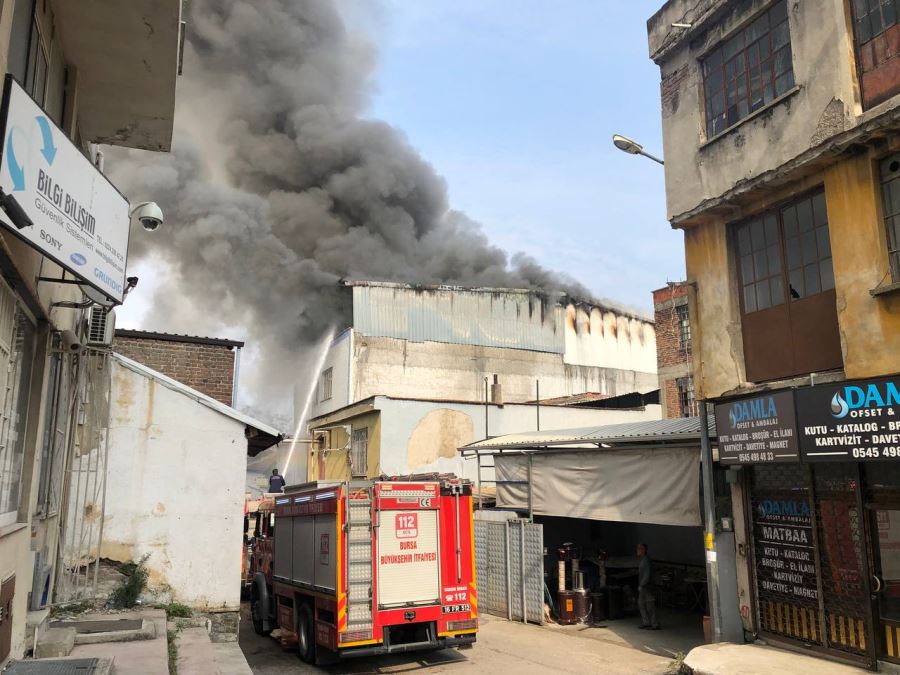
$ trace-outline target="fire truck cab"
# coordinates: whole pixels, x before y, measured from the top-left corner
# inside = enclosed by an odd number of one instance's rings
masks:
[[[251,589],[251,611],[255,630],[261,634],[271,633],[286,643],[296,642],[301,657],[308,662],[327,662],[339,658],[473,645],[478,626],[471,483],[453,477],[439,476],[429,480],[420,478],[310,483],[290,488],[274,499],[274,528],[270,547],[259,545],[259,554],[271,550],[271,564],[254,560],[256,570]]]

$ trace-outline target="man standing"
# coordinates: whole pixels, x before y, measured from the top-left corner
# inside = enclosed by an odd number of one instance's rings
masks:
[[[268,493],[282,493],[285,485],[285,482],[283,478],[279,473],[277,468],[273,469],[272,474],[269,479],[269,484]]]
[[[642,620],[640,627],[642,629],[659,630],[656,614],[655,599],[653,593],[652,574],[653,576],[652,563],[648,554],[648,546],[642,543],[637,546],[637,555],[639,559],[638,578],[638,605]]]

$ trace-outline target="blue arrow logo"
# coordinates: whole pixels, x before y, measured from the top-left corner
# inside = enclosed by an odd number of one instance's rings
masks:
[[[12,142],[13,138],[13,129],[10,129],[7,138],[7,161],[8,167],[13,184],[13,191],[21,191],[25,189],[25,180],[23,167],[19,165],[15,156],[14,146]]]
[[[37,116],[36,119],[41,131],[43,141],[43,145],[41,152],[47,161],[52,166],[57,150],[53,142],[53,138],[50,125],[45,116]]]

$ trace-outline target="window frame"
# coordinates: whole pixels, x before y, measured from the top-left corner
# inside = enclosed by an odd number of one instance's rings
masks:
[[[880,206],[879,213],[884,234],[887,254],[888,272],[891,277],[892,284],[900,284],[900,152],[878,159],[878,167]],[[898,186],[897,205],[889,211],[888,202],[889,197],[885,189],[888,184]],[[890,168],[895,162],[899,168],[892,170],[896,176],[887,180],[884,170],[886,166]],[[892,219],[896,222],[894,226],[895,234],[895,248],[892,248],[891,235],[891,229],[888,224],[888,219]]]
[[[322,371],[321,376],[322,396],[321,401],[324,402],[332,399],[333,395],[333,367],[330,367]]]
[[[692,375],[685,375],[687,376],[676,378],[675,382],[678,397],[679,409],[681,417],[693,417],[699,415],[699,402],[697,399]]]
[[[850,0],[850,6],[852,23],[854,35],[854,42],[860,47],[867,44],[881,35],[885,32],[892,26],[900,22],[900,1],[896,0],[876,0],[876,8],[880,18],[881,26],[880,30],[873,34],[871,31],[871,17],[874,11],[868,6],[865,16],[869,23],[869,27],[870,31],[866,39],[862,39],[860,30],[862,22],[857,13],[857,6],[859,2],[864,2],[868,5],[868,0]],[[884,8],[887,4],[894,8],[894,17],[892,23],[887,23],[884,12]]]
[[[700,95],[704,120],[705,144],[725,134],[765,109],[778,103],[797,89],[793,65],[793,49],[790,14],[787,8],[787,0],[774,0],[761,10],[753,14],[707,49],[698,58],[700,74]],[[728,119],[729,103],[729,82],[736,82],[744,77],[743,90],[735,84],[735,95],[744,90],[745,96],[735,97],[735,106],[746,101],[746,111],[729,123]],[[773,27],[769,24],[764,33],[755,36],[750,44],[746,43],[747,35],[764,17],[768,23],[778,5],[784,6],[783,18]],[[744,44],[738,51],[726,56],[726,47],[740,36],[744,36]],[[782,25],[786,26],[786,41],[775,48],[773,35]],[[776,71],[777,53],[785,50],[788,56],[787,69]],[[708,80],[711,74],[717,71],[720,82],[718,86],[710,88]],[[751,68],[759,68],[757,89],[752,88]],[[715,114],[712,99],[721,94],[721,112]],[[740,65],[735,65],[734,76],[729,79],[727,69],[728,65],[736,62],[740,56]],[[764,58],[761,54],[759,45],[764,39],[768,39],[768,50]],[[776,86],[778,80],[787,76],[786,84],[780,94]],[[753,108],[754,91],[761,95],[761,103]],[[764,80],[762,65],[765,61],[771,78]],[[749,57],[754,48],[756,52],[756,66],[751,66]],[[724,125],[717,129],[716,119],[721,119]],[[771,94],[767,100],[766,88],[771,87]],[[718,65],[712,61],[719,58]]]
[[[690,320],[690,313],[688,304],[686,302],[675,306],[676,319],[678,323],[679,346],[682,351],[686,352],[690,352],[692,348],[692,334]]]
[[[363,478],[367,477],[368,465],[368,427],[362,427],[351,430],[348,460],[351,478]],[[362,464],[361,471],[359,464]]]

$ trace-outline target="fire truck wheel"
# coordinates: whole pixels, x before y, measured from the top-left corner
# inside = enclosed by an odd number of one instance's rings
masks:
[[[313,615],[309,605],[303,605],[299,611],[297,630],[298,638],[298,649],[300,658],[307,663],[315,663],[316,651],[313,623]]]

